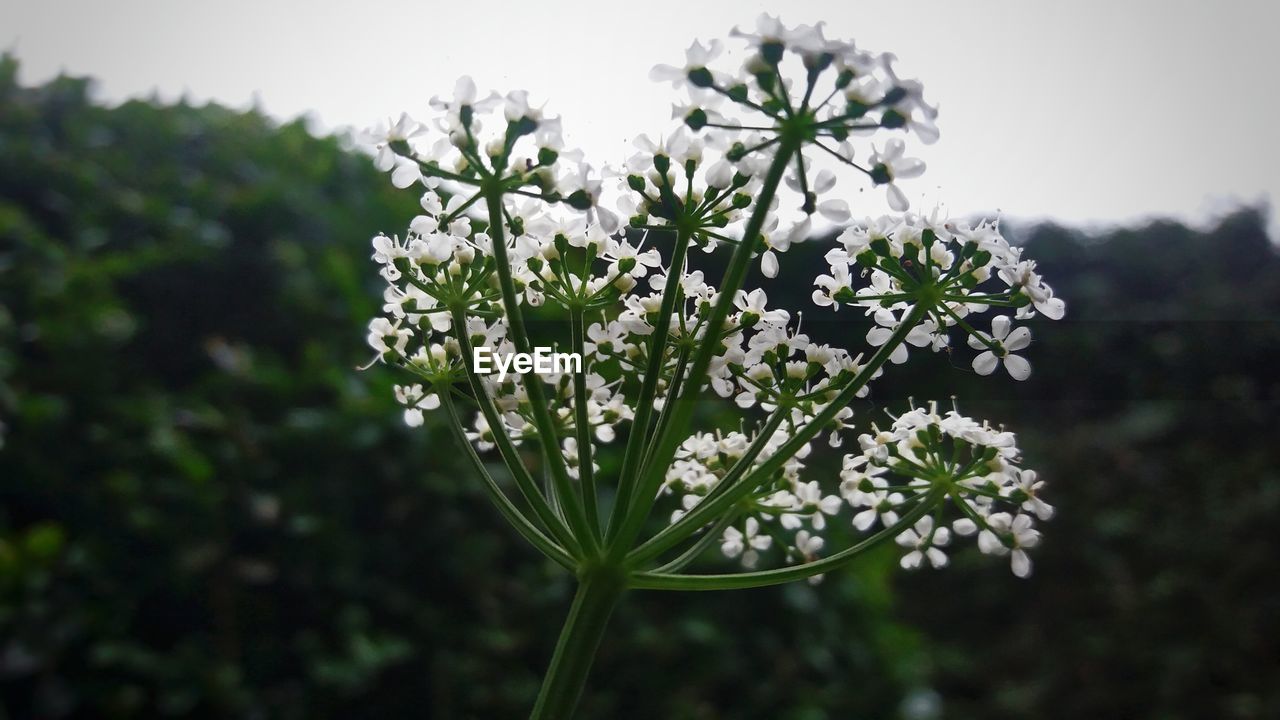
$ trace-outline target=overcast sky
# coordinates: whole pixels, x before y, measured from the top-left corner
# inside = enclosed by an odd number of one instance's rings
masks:
[[[1203,222],[1233,205],[1280,198],[1280,142],[1276,141],[1279,2],[920,2],[802,1],[555,2],[269,1],[251,2],[0,0],[0,45],[18,55],[24,83],[39,83],[62,71],[98,78],[99,97],[110,102],[158,91],[163,98],[213,99],[239,107],[257,100],[268,113],[284,119],[310,112],[324,128],[363,127],[404,110],[424,116],[428,97],[450,92],[456,76],[470,73],[482,88],[526,90],[564,118],[568,142],[584,148],[596,165],[623,160],[635,133],[669,130],[672,90],[646,79],[654,63],[683,64],[683,50],[693,38],[724,37],[734,24],[751,25],[759,11],[779,11],[788,24],[827,21],[828,37],[852,38],[864,49],[897,53],[900,73],[922,79],[928,99],[940,105],[940,143],[915,153],[930,163],[924,178],[902,183],[917,209],[942,202],[956,215],[999,210],[1018,219],[1050,217],[1074,223],[1127,222],[1163,214]],[[851,196],[856,215],[884,212],[880,193]]]

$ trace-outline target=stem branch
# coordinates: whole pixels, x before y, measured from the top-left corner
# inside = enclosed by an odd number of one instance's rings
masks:
[[[570,720],[579,700],[595,655],[611,614],[626,588],[625,577],[612,568],[602,566],[584,571],[531,715],[529,720]]]

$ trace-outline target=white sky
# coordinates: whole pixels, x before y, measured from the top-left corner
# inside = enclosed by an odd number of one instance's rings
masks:
[[[693,38],[725,37],[734,24],[751,25],[759,11],[779,11],[788,24],[826,20],[828,37],[853,38],[866,50],[896,52],[899,72],[925,82],[927,99],[940,105],[942,138],[934,147],[911,146],[930,166],[923,178],[902,183],[917,209],[942,201],[956,215],[1000,210],[1017,219],[1051,217],[1072,223],[1129,222],[1156,214],[1203,222],[1233,204],[1280,198],[1280,143],[1276,139],[1280,2],[1063,2],[865,2],[853,0],[595,2],[335,2],[282,0],[253,2],[0,0],[0,47],[16,52],[25,83],[40,83],[61,71],[98,78],[100,98],[113,101],[152,93],[245,106],[256,96],[262,109],[285,120],[310,111],[323,127],[365,126],[404,110],[424,116],[429,96],[449,93],[456,76],[470,73],[483,89],[526,89],[564,119],[568,144],[583,147],[596,166],[629,156],[631,136],[670,130],[671,89],[646,79],[654,63],[683,64],[683,50]],[[880,192],[849,196],[856,215],[884,212]]]

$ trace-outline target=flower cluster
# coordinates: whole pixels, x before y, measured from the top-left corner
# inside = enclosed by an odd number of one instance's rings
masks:
[[[949,562],[945,550],[953,536],[977,536],[982,553],[1011,556],[1013,573],[1025,578],[1032,568],[1026,550],[1036,545],[1040,536],[1033,521],[1050,519],[1054,509],[1039,496],[1044,485],[1032,470],[1022,469],[1015,436],[951,411],[941,415],[934,404],[899,415],[887,429],[873,428],[857,438],[862,451],[844,456],[838,488],[826,492],[819,481],[803,481],[801,476],[808,447],[787,461],[772,479],[743,500],[721,521],[721,551],[747,568],[756,568],[762,554],[778,546],[788,562],[814,561],[826,543],[823,534],[830,519],[849,509],[848,521],[859,533],[885,528],[906,551],[900,564],[911,570],[926,562],[937,569]],[[759,438],[765,442],[754,466],[777,451],[792,430],[790,423],[763,438],[738,432],[696,434],[683,443],[666,475],[666,491],[679,496],[679,508],[672,512],[671,522],[677,522],[707,498],[717,494],[742,471],[738,464]],[[931,513],[908,519],[913,509],[928,507]]]
[[[519,505],[490,477],[487,487],[508,519],[538,548],[565,564],[603,556],[642,573],[653,567],[652,588],[692,581],[672,574],[714,543],[762,582],[808,566],[812,578],[863,547],[832,551],[826,531],[842,512],[854,529],[904,547],[903,567],[943,566],[955,537],[976,534],[981,552],[1010,555],[1015,574],[1031,571],[1026,551],[1039,540],[1033,521],[1050,517],[1034,472],[1021,469],[1013,434],[932,406],[904,413],[883,431],[855,416],[852,405],[889,366],[908,361],[912,348],[951,351],[957,329],[975,351],[974,371],[1029,377],[1030,317],[1062,318],[1066,307],[994,221],[970,224],[911,213],[898,181],[921,174],[924,164],[907,156],[907,138],[936,141],[935,115],[918,82],[897,77],[893,55],[868,53],[850,42],[827,40],[821,25],[789,28],[766,15],[752,32],[734,32],[747,43],[747,60],[733,72],[712,67],[721,45],[694,43],[682,67],[658,66],[653,75],[689,91],[676,113],[681,125],[657,139],[641,135],[624,167],[597,173],[561,141],[560,124],[520,92],[480,95],[470,79],[460,79],[451,98],[432,100],[435,116],[423,124],[406,115],[371,132],[377,163],[396,186],[420,192],[421,211],[401,236],[375,236],[372,257],[386,283],[382,313],[368,324],[374,359],[404,370],[411,378],[394,389],[408,425],[422,425],[427,411],[442,410],[473,452],[497,450],[519,491]],[[819,344],[802,332],[798,309],[775,308],[749,275],[778,276],[782,252],[813,234],[812,215],[847,225],[852,194],[837,188],[841,173],[860,174],[882,188],[896,214],[846,226],[826,256],[828,271],[812,279],[814,304],[844,317],[861,312],[873,325],[863,343]],[[474,351],[527,354],[536,343],[580,357],[573,370],[484,373],[472,365]],[[855,438],[861,451],[845,456],[840,480],[806,477],[806,459],[822,445],[848,446]],[[709,401],[736,421],[696,429],[694,405]],[[664,527],[646,540],[640,536],[656,503],[671,503]],[[690,549],[665,565],[656,562],[666,552],[692,540]],[[756,570],[771,555],[788,567]],[[600,462],[613,445],[621,462]]]
[[[474,81],[467,76],[458,80],[452,99],[433,98],[431,104],[440,114],[427,126],[404,114],[397,121],[371,129],[364,136],[377,150],[375,165],[381,170],[390,172],[393,185],[404,189],[420,184],[432,189],[474,185],[487,178],[498,178],[510,192],[551,202],[563,202],[582,211],[592,207],[599,190],[599,179],[592,179],[592,170],[581,161],[581,153],[564,150],[560,119],[545,117],[542,109],[530,106],[527,94],[519,90],[503,96],[493,93],[479,99]],[[480,197],[476,195],[458,200],[445,218],[446,224],[461,218],[461,212]]]
[[[894,217],[885,216],[849,227],[836,238],[838,246],[825,254],[831,273],[817,276],[812,297],[815,304],[837,311],[846,306],[860,308],[877,323],[865,338],[873,348],[884,344],[915,302],[920,288],[927,286],[937,299],[927,318],[914,328],[890,360],[900,364],[907,360],[909,346],[938,350],[950,347],[948,331],[957,327],[965,333],[970,346],[982,352],[973,359],[974,371],[989,376],[1002,363],[1013,379],[1024,380],[1030,375],[1030,363],[1015,353],[1028,347],[1032,338],[1026,326],[1013,328],[1013,319],[1025,320],[1038,314],[1056,320],[1064,315],[1065,305],[1035,271],[1035,261],[1024,259],[1022,249],[1007,242],[995,222],[983,222],[974,227],[962,222],[949,222],[913,214]],[[981,332],[971,322],[972,317],[995,307],[1013,310],[1013,315],[996,315],[991,321],[991,332]]]
[[[925,102],[920,82],[899,77],[893,67],[895,56],[862,51],[849,41],[826,39],[822,24],[786,28],[777,18],[761,16],[754,33],[735,30],[734,35],[747,41],[748,51],[744,64],[730,72],[710,67],[723,48],[717,40],[705,46],[697,41],[688,49],[684,67],[656,66],[651,77],[689,89],[689,99],[674,112],[693,130],[720,129],[716,141],[727,147],[728,158],[740,167],[764,171],[773,153],[786,146],[785,135],[792,128],[801,127],[813,133],[811,148],[863,173],[875,184],[886,187],[890,204],[896,210],[906,210],[909,203],[894,181],[921,175],[924,163],[904,156],[906,145],[901,136],[892,136],[864,151],[866,159],[858,163],[853,138],[871,138],[885,132],[916,135],[925,144],[937,141],[936,108]],[[834,188],[834,177],[820,173],[812,183],[807,171],[815,165],[812,155],[790,147],[796,154],[787,185],[800,192],[805,212],[820,212],[838,222],[849,218],[847,201],[837,198],[820,202],[820,197]],[[800,83],[793,83],[789,76],[788,52],[796,62]]]
[[[983,553],[1011,556],[1013,573],[1023,578],[1030,574],[1031,563],[1025,551],[1039,543],[1039,532],[1033,528],[1035,519],[1048,520],[1054,511],[1040,496],[1043,484],[1032,470],[1022,469],[1015,434],[966,417],[953,410],[940,415],[935,403],[926,407],[913,409],[897,417],[887,429],[875,428],[859,437],[860,453],[845,455],[841,473],[840,495],[856,510],[852,524],[863,532],[877,525],[897,527],[905,511],[931,494],[948,497],[951,506],[940,504],[895,536],[898,544],[908,550],[900,562],[904,568],[919,568],[925,560],[936,569],[948,563],[944,550],[953,535],[968,536],[978,533],[978,546]],[[947,516],[955,516],[948,530]]]

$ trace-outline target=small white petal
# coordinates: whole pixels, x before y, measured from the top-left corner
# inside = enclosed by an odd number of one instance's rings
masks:
[[[395,163],[396,155],[391,149],[389,145],[384,145],[378,152],[375,158],[375,168],[384,172],[391,170]]]
[[[779,264],[775,253],[771,250],[764,252],[761,261],[761,268],[764,275],[769,278],[775,278],[779,270]]]
[[[1011,332],[1002,342],[1005,348],[1011,352],[1015,352],[1024,349],[1030,345],[1031,341],[1031,333],[1029,329],[1025,327],[1019,327]]]
[[[990,531],[984,530],[978,535],[978,546],[981,552],[985,554],[1000,554],[1005,548],[996,535]]]
[[[877,515],[874,509],[867,509],[854,516],[853,521],[854,527],[860,531],[865,531],[871,527],[874,523]]]
[[[1061,319],[1065,314],[1065,302],[1057,298],[1052,298],[1044,302],[1038,303],[1035,306],[1038,311],[1046,317],[1050,319],[1057,320]]]
[[[907,159],[893,165],[893,175],[895,179],[907,179],[917,177],[924,173],[926,166],[924,162],[918,159],[913,158]]]
[[[981,375],[989,375],[993,373],[998,364],[998,359],[994,353],[988,350],[975,357],[972,364],[974,371]]]
[[[836,174],[825,168],[818,172],[813,182],[812,191],[816,194],[822,194],[827,192],[833,188],[836,182]]]
[[[1011,321],[1008,316],[1000,315],[992,319],[992,332],[991,334],[993,339],[1003,341],[1009,334],[1011,327]]]
[[[1018,577],[1025,578],[1030,576],[1032,568],[1031,562],[1027,554],[1023,551],[1019,549],[1012,552],[1011,565],[1013,573]]]
[[[905,194],[894,184],[887,185],[887,197],[889,206],[895,211],[900,212],[904,212],[909,209],[910,204]]]
[[[676,85],[686,77],[686,73],[684,69],[664,64],[654,65],[649,72],[649,80],[657,82],[671,82]]]
[[[474,101],[476,94],[476,87],[474,82],[471,77],[465,75],[458,78],[455,84],[454,95],[455,99],[464,104],[468,104]]]
[[[847,221],[850,217],[850,210],[848,205],[844,200],[835,199],[828,200],[818,205],[817,210],[821,214],[826,218],[834,222],[842,222]]]
[[[931,123],[916,122],[911,124],[911,128],[924,144],[933,144],[939,139],[940,135],[938,128]]]
[[[1004,359],[1004,365],[1010,376],[1019,381],[1027,380],[1031,373],[1031,365],[1025,358],[1015,355],[1007,355]]]
[[[393,186],[402,189],[410,187],[421,179],[421,173],[419,168],[416,164],[404,163],[396,167],[392,174],[391,178]]]

